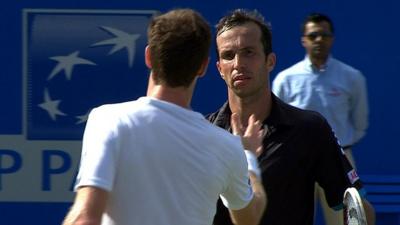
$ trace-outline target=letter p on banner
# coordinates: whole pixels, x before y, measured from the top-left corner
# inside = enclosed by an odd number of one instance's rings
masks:
[[[51,178],[52,174],[61,174],[66,172],[71,168],[72,162],[71,157],[65,152],[58,150],[44,150],[43,153],[43,173],[42,171],[43,177],[42,190],[47,191],[51,190]],[[62,160],[61,161],[60,165],[57,167],[52,167],[52,162],[55,157],[57,157]]]
[[[22,165],[22,158],[18,152],[12,150],[4,149],[0,149],[0,190],[2,190],[2,176],[3,174],[7,174],[14,173],[20,169]]]

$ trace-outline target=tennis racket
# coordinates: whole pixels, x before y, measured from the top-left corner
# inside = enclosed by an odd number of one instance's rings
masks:
[[[365,213],[362,201],[357,189],[353,187],[349,187],[351,188],[347,188],[344,194],[344,201],[343,199],[344,207],[344,211],[343,209],[344,217],[344,224],[347,225],[367,225]]]

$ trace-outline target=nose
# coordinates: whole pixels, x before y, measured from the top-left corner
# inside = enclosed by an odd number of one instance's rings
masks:
[[[243,67],[244,65],[244,57],[239,54],[236,54],[234,60],[234,67],[235,69],[239,69]]]
[[[317,35],[314,40],[315,41],[319,42],[323,40],[324,37],[321,35]]]

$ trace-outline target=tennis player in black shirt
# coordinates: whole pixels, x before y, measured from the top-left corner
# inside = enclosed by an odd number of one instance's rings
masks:
[[[262,121],[267,132],[264,139],[264,151],[258,158],[262,173],[262,177],[268,200],[268,205],[261,222],[264,225],[313,225],[314,213],[314,186],[316,181],[324,189],[329,206],[337,210],[342,208],[343,194],[347,187],[355,186],[363,197],[366,193],[357,174],[345,156],[331,128],[325,119],[319,114],[315,112],[302,110],[288,105],[272,94],[270,87],[269,75],[275,65],[276,59],[275,55],[272,51],[272,45],[270,28],[261,15],[254,11],[247,11],[239,9],[232,12],[221,19],[217,25],[216,37],[217,49],[217,67],[222,78],[226,82],[228,93],[228,100],[219,110],[206,117],[214,124],[227,130],[231,130],[230,117],[232,113],[238,113],[242,123],[245,127],[251,113],[255,115],[257,120]],[[214,225],[226,225],[231,224],[228,212],[219,201]],[[364,198],[363,200],[369,225],[375,224],[375,216],[373,206]]]

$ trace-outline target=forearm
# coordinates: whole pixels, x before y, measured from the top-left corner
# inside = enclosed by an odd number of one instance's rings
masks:
[[[63,225],[100,225],[101,223],[102,215],[105,210],[108,194],[107,192],[101,189],[93,187],[83,187],[78,190],[74,203],[71,209],[63,221]]]
[[[253,194],[253,198],[250,202],[244,209],[235,211],[233,210],[231,211],[231,215],[233,223],[237,225],[258,225],[261,219],[266,207],[267,203],[267,199],[266,195],[261,179],[261,173],[258,164],[257,159],[254,154],[246,150],[245,152],[248,164],[250,183],[252,188]]]
[[[87,215],[83,215],[82,213],[78,212],[70,211],[70,212],[65,218],[62,225],[100,225],[101,221],[100,219],[88,217]]]
[[[101,216],[96,215],[91,212],[93,210],[91,210],[86,207],[80,202],[75,202],[74,204],[65,218],[62,225],[100,225],[101,221]]]
[[[267,199],[267,195],[261,180],[255,174],[249,171],[250,181],[254,194],[254,218],[258,218],[256,224],[258,224],[262,217],[267,206],[268,201]]]
[[[252,152],[245,150],[245,152],[248,164],[249,176],[250,182],[254,195],[253,201],[251,203],[252,210],[251,211],[252,216],[250,217],[253,219],[251,224],[258,224],[265,210],[267,203],[267,197],[262,182],[262,178],[261,171],[259,167],[257,158]]]
[[[235,225],[258,225],[262,217],[264,212],[267,205],[267,197],[260,179],[258,179],[256,175],[250,172],[250,181],[254,194],[253,198],[248,205],[244,208],[240,210],[230,210],[231,217],[232,221]]]

